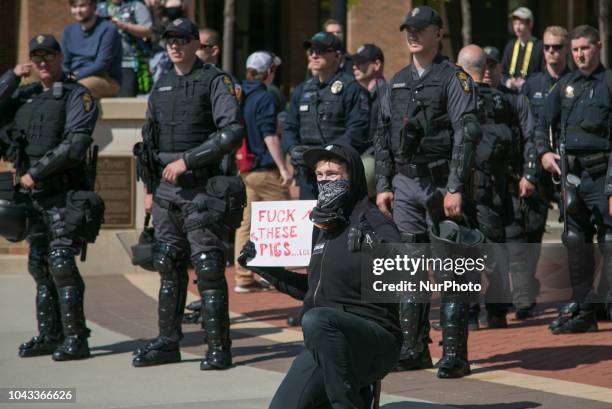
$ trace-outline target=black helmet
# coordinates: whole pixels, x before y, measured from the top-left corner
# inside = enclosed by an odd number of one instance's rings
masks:
[[[25,205],[2,199],[0,199],[0,236],[1,236],[12,242],[19,242],[25,239],[27,236],[29,228],[29,217],[30,219],[32,209]]]

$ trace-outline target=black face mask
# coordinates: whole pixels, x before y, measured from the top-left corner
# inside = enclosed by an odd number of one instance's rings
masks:
[[[312,211],[310,217],[311,221],[323,229],[328,229],[336,227],[340,225],[346,224],[347,220],[345,216],[345,212],[343,208],[346,202],[349,193],[350,185],[348,180],[342,179],[340,180],[324,180],[318,182],[319,193],[316,207]]]
[[[171,21],[183,17],[183,10],[181,6],[177,6],[175,7],[164,7],[161,12],[162,15],[166,17]]]

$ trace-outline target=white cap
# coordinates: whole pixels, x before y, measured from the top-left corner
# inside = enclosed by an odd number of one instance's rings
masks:
[[[265,51],[258,51],[251,54],[247,59],[246,64],[246,68],[249,69],[250,68],[255,70],[259,73],[264,73],[274,65],[278,67],[281,63],[281,59],[275,55],[269,52]]]
[[[533,21],[533,14],[531,10],[529,8],[525,7],[518,7],[511,15],[512,18],[518,18],[522,20],[529,20]]]

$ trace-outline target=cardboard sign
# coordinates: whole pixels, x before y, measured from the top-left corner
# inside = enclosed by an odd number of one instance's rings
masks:
[[[308,266],[311,253],[313,225],[309,218],[310,213],[316,204],[316,200],[295,200],[291,201],[275,201],[251,202],[251,221],[250,240],[254,242],[258,255],[247,264],[252,266],[297,267]]]

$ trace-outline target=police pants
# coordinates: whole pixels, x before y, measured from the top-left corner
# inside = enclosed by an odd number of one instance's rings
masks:
[[[203,252],[216,251],[223,252],[223,246],[218,229],[214,224],[188,231],[184,227],[186,222],[205,220],[206,215],[202,212],[192,212],[185,218],[187,207],[193,204],[203,204],[207,196],[204,191],[204,187],[189,189],[179,187],[166,182],[162,181],[156,191],[155,197],[167,202],[163,205],[154,200],[152,213],[155,232],[155,237],[157,241],[169,244],[182,251],[185,256],[190,255],[195,256]]]
[[[401,339],[374,322],[340,310],[326,307],[315,307],[306,312],[302,319],[305,348],[296,358],[274,396],[269,409],[366,408],[370,398],[368,386],[382,378],[394,368],[399,358]]]
[[[584,170],[581,175],[581,183],[577,194],[584,205],[581,214],[567,214],[567,220],[568,230],[579,233],[585,243],[592,243],[595,232],[599,242],[603,243],[606,233],[612,234],[612,219],[608,211],[608,198],[604,192],[605,174],[598,175],[594,177]],[[574,244],[568,248],[568,255],[570,270],[570,276],[573,289],[574,300],[581,302],[594,298],[593,286],[595,265],[592,252],[596,249],[589,245],[585,246],[582,250],[591,254],[581,254],[579,247]],[[611,289],[608,289],[608,299],[612,301]],[[607,262],[612,262],[612,257],[607,257]],[[605,297],[605,294],[599,294],[600,297]],[[606,266],[604,264],[603,268],[605,273]],[[603,274],[601,280],[605,280]]]
[[[393,178],[392,184],[394,193],[393,220],[401,233],[410,233],[418,235],[426,235],[432,224],[426,205],[427,201],[436,190],[446,193],[445,187],[436,187],[431,181],[429,177],[421,177],[411,178],[399,173]]]

